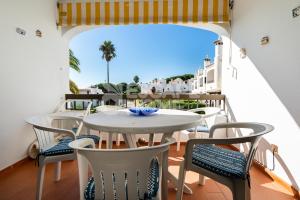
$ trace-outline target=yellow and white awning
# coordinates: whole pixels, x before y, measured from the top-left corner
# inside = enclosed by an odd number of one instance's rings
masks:
[[[58,0],[58,26],[67,27],[81,25],[103,25],[134,24],[164,24],[190,23],[188,22],[195,23],[200,22],[209,23],[207,22],[216,23],[225,23],[229,21],[229,0]]]

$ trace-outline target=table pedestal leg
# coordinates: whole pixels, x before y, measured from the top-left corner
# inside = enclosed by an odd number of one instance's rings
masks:
[[[119,146],[120,146],[121,135],[118,133],[116,135],[116,145]]]
[[[112,149],[112,138],[113,134],[112,133],[108,133],[107,144],[106,145],[107,149]]]
[[[173,132],[169,133],[164,133],[161,140],[161,143],[165,143],[166,142],[166,138],[171,138],[173,134]]]
[[[149,137],[148,146],[153,146],[154,142],[154,133],[150,134],[149,133]]]
[[[133,134],[122,134],[126,144],[127,144],[129,148],[137,148],[136,139],[135,135]]]

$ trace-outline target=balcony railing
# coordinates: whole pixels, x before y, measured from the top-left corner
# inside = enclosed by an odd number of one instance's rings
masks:
[[[66,94],[65,97],[66,100],[76,100],[72,106],[68,109],[84,109],[87,105],[81,100],[90,100],[94,103],[92,107],[96,107],[102,105],[117,105],[122,106],[126,108],[136,106],[146,106],[162,108],[169,109],[177,109],[186,110],[191,109],[208,106],[215,107],[220,107],[225,109],[225,95],[217,94],[201,94],[177,93],[147,94],[123,94],[107,93],[105,94]]]

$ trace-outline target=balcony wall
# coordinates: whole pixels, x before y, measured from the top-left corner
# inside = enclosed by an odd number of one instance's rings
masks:
[[[7,1],[1,1],[0,10],[0,30],[1,34],[0,41],[0,64],[1,68],[0,79],[1,102],[0,105],[1,114],[0,119],[0,170],[16,162],[25,157],[28,146],[33,141],[35,137],[31,127],[25,125],[24,118],[34,114],[39,114],[52,111],[68,90],[68,42],[61,37],[61,33],[56,26],[56,1],[52,0],[41,1],[39,0],[28,0],[24,1],[11,0]],[[23,28],[26,32],[25,36],[16,33],[16,27]],[[36,37],[35,32],[38,28],[42,33],[42,37]]]
[[[224,42],[223,63],[222,91],[228,99],[232,112],[234,113],[233,118],[238,121],[256,121],[269,123],[275,125],[275,131],[266,136],[267,141],[262,141],[261,150],[270,149],[260,157],[262,163],[266,165],[271,169],[273,168],[271,149],[270,144],[275,144],[279,146],[279,153],[275,162],[275,173],[297,187],[300,183],[299,153],[300,132],[299,128],[300,120],[300,93],[299,89],[300,81],[300,65],[299,52],[300,42],[299,38],[300,32],[300,17],[292,18],[292,9],[300,5],[300,0],[285,1],[277,0],[235,1],[232,24],[232,50],[229,39],[225,37],[222,38]],[[269,36],[270,40],[269,44],[265,45],[260,45],[260,39],[265,36]],[[244,59],[240,57],[240,48],[245,48],[248,56]],[[232,55],[231,62],[229,56]]]
[[[284,1],[280,0],[250,1],[235,1],[232,24],[231,36],[233,40],[232,46],[229,39],[223,36],[224,41],[222,89],[223,93],[227,95],[233,120],[242,121],[256,121],[269,123],[275,125],[275,131],[266,136],[267,141],[264,147],[269,148],[270,142],[279,146],[279,156],[283,161],[277,158],[275,172],[297,187],[297,183],[293,181],[292,177],[300,184],[300,169],[297,155],[300,138],[299,126],[300,122],[300,92],[296,86],[300,85],[300,64],[299,53],[300,17],[293,19],[291,11],[300,4],[299,0]],[[60,31],[56,29],[55,21],[56,1],[52,0],[43,1],[35,0],[20,1],[13,0],[2,2],[0,8],[0,19],[1,35],[0,39],[1,93],[0,141],[1,149],[0,170],[24,157],[29,143],[34,139],[34,135],[29,126],[25,127],[24,118],[34,114],[44,113],[52,111],[56,104],[63,98],[63,94],[67,92],[68,70],[68,42],[61,37]],[[270,43],[264,46],[260,46],[260,39],[264,36],[270,36]],[[262,163],[272,168],[271,158],[268,153]],[[23,36],[15,32],[16,26],[25,29],[27,34]],[[248,57],[240,59],[240,48],[246,48]],[[35,36],[35,29],[41,30],[43,35],[42,39]],[[199,28],[205,28],[205,25],[190,25]],[[77,30],[79,32],[90,29],[86,27]],[[292,176],[287,177],[290,169]],[[289,76],[282,75],[289,71]],[[221,34],[223,31],[215,31]]]

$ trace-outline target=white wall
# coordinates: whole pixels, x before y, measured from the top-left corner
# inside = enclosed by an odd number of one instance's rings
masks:
[[[68,42],[63,39],[60,32],[56,29],[56,1],[52,0],[41,1],[39,0],[28,0],[24,1],[16,0],[11,0],[7,1],[1,1],[0,12],[0,66],[1,70],[0,77],[0,109],[1,113],[0,118],[0,170],[16,162],[25,157],[28,145],[32,142],[35,137],[30,127],[25,125],[24,118],[32,115],[51,112],[63,97],[65,92],[68,91]],[[16,26],[26,30],[26,35],[23,36],[16,33]],[[35,36],[36,28],[42,31],[43,37],[41,38]]]
[[[296,18],[292,18],[292,9],[300,5],[300,0],[294,0],[287,1],[277,0],[258,0],[246,1],[240,0],[235,2],[233,14],[232,33],[232,50],[230,50],[230,42],[228,38],[223,37],[224,44],[223,63],[222,91],[227,97],[232,110],[237,121],[253,121],[270,123],[275,126],[275,131],[265,136],[267,140],[261,148],[270,148],[269,144],[275,144],[279,146],[279,155],[277,160],[275,173],[287,181],[292,183],[296,188],[300,183],[300,160],[299,155],[300,133],[299,127],[300,121],[300,50],[300,17]],[[260,158],[270,169],[273,166],[270,154],[268,153]],[[265,36],[270,36],[270,43],[262,47],[259,40]],[[240,48],[246,48],[247,56],[244,60],[240,58]],[[293,177],[288,178],[289,169]],[[232,52],[232,62],[230,63],[229,58]],[[295,178],[296,182],[292,179]]]

